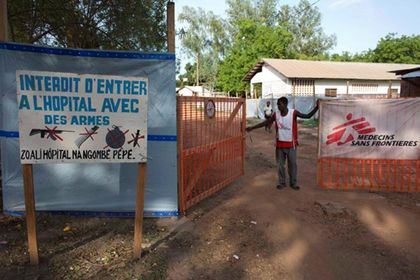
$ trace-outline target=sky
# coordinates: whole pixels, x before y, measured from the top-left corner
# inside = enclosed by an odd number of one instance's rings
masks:
[[[327,35],[336,34],[337,38],[337,44],[329,53],[340,53],[347,51],[353,54],[375,48],[378,41],[387,34],[391,32],[401,35],[420,35],[420,0],[319,0],[309,0],[310,3],[318,2],[315,5],[319,10],[322,16],[321,23],[324,31]],[[207,11],[211,11],[217,15],[226,18],[225,11],[227,7],[224,0],[175,0],[175,13],[176,21],[178,15],[181,11],[183,6],[199,7]],[[294,6],[300,1],[296,0],[279,0],[280,5],[288,4]],[[181,57],[183,64],[186,58],[181,52],[179,40],[177,43],[177,55]]]

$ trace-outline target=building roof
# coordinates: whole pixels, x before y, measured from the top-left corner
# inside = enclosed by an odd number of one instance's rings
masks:
[[[404,75],[408,73],[414,72],[418,72],[420,69],[420,67],[410,67],[412,68],[404,69],[403,69],[391,71],[389,72],[395,73],[397,75]]]
[[[185,87],[177,88],[176,90],[177,94],[180,90],[186,89],[194,93],[205,93],[210,92],[207,89],[202,86],[183,86]]]
[[[259,62],[247,73],[243,79],[245,81],[250,81],[255,74],[262,71],[262,66],[265,64],[270,66],[287,78],[300,78],[323,79],[339,79],[362,80],[399,80],[392,71],[413,67],[420,67],[420,65],[408,64],[373,63],[353,62],[312,61],[306,60],[280,59],[264,59]]]

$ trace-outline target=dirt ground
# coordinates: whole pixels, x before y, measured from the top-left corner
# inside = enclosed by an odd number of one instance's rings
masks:
[[[295,191],[290,188],[277,191],[273,136],[262,129],[251,132],[247,139],[246,171],[244,176],[220,192],[190,209],[186,217],[165,219],[146,219],[144,229],[144,247],[150,246],[141,260],[132,260],[133,219],[85,218],[38,215],[38,239],[41,261],[39,269],[31,268],[26,250],[26,227],[23,219],[0,216],[0,279],[323,279],[420,279],[420,222],[420,194],[325,191],[316,186],[316,128],[300,128],[299,138],[301,145],[298,149],[298,171],[300,191]]]

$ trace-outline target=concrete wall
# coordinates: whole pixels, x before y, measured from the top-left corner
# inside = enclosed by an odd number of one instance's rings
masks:
[[[350,94],[355,96],[353,97],[366,97],[373,96],[371,97],[386,96],[388,93],[389,85],[389,81],[371,80],[344,80],[322,79],[315,79],[315,94],[319,96],[325,96],[325,88],[337,88],[337,95],[343,95]],[[267,65],[262,65],[262,71],[256,74],[251,80],[251,93],[253,93],[254,88],[254,84],[262,83],[262,98],[278,98],[292,93],[292,82],[287,78],[271,67]],[[373,87],[367,91],[356,86],[356,84],[377,84],[377,86]],[[400,81],[392,81],[391,88],[400,93]]]
[[[389,81],[371,81],[349,80],[348,93],[350,94],[357,95],[361,95],[372,94],[374,95],[378,94],[382,94],[387,95],[389,86]],[[325,88],[337,88],[337,95],[342,95],[347,94],[347,80],[331,80],[325,79],[321,80],[315,80],[315,94],[321,96],[325,95]],[[354,84],[359,84],[361,83],[374,84],[378,84],[378,87],[368,92],[364,91],[357,90],[356,87],[351,86]],[[391,88],[396,90],[400,92],[400,81],[392,81]]]
[[[271,67],[267,65],[263,65],[262,71],[256,74],[251,80],[251,93],[253,93],[254,84],[258,83],[262,83],[262,98],[277,98],[291,92],[291,84],[289,84],[289,80]]]

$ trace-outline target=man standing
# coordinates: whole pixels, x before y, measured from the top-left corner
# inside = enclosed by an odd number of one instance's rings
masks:
[[[278,182],[277,189],[283,189],[286,185],[285,163],[287,158],[288,168],[288,173],[290,181],[290,187],[295,190],[299,190],[300,188],[297,184],[297,179],[296,148],[298,144],[297,139],[298,132],[297,129],[297,117],[308,119],[312,117],[317,112],[319,105],[319,101],[317,101],[316,106],[307,115],[293,109],[288,109],[288,101],[286,97],[282,97],[277,100],[277,106],[279,111],[274,113],[270,118],[254,126],[245,128],[248,133],[251,130],[265,126],[274,122],[276,130],[276,159],[278,167]]]
[[[267,101],[264,110],[264,116],[266,120],[270,119],[272,116],[273,112],[270,101]],[[269,131],[271,134],[271,130],[272,122],[265,124],[265,131]]]

